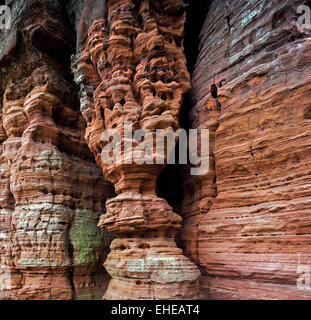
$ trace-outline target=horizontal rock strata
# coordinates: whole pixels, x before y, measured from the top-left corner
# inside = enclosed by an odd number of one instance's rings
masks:
[[[193,107],[190,113],[192,127],[206,126],[210,128],[210,173],[200,179],[189,177],[184,184],[185,196],[183,206],[183,215],[186,219],[182,237],[188,256],[199,264],[204,275],[201,284],[206,298],[213,299],[310,299],[311,293],[307,290],[300,290],[297,286],[297,280],[305,274],[298,268],[300,255],[300,266],[307,266],[311,256],[310,201],[310,143],[311,139],[310,104],[310,71],[311,65],[310,44],[310,30],[300,28],[297,23],[296,8],[305,1],[213,1],[201,33],[201,48],[196,67],[192,77],[192,93]],[[213,98],[210,91],[215,77],[219,95]]]

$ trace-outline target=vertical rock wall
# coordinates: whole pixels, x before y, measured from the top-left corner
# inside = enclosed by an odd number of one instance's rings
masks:
[[[212,299],[310,299],[310,292],[298,290],[296,283],[302,273],[297,272],[299,252],[301,257],[301,264],[307,264],[311,250],[310,221],[311,137],[310,106],[311,70],[310,31],[300,29],[297,24],[296,7],[308,1],[247,1],[241,0],[225,1],[215,0],[211,5],[201,33],[200,53],[192,78],[191,96],[193,107],[189,115],[192,127],[207,126],[210,130],[210,173],[202,177],[184,177],[184,187],[183,216],[185,220],[182,238],[186,254],[201,266],[202,275],[201,287],[206,297]],[[212,98],[210,86],[214,81],[214,74],[218,90],[218,97]]]

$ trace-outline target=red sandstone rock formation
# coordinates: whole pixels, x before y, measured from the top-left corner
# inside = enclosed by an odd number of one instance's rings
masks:
[[[183,204],[183,216],[185,220],[183,239],[187,255],[203,268],[202,288],[208,299],[311,299],[311,292],[298,290],[296,283],[302,273],[297,272],[299,252],[301,256],[301,264],[307,264],[311,254],[310,219],[310,147],[310,89],[311,53],[310,31],[298,29],[295,12],[298,5],[305,1],[214,1],[207,16],[201,35],[201,51],[192,79],[192,97],[194,104],[190,114],[192,127],[206,126],[210,127],[211,169],[209,174],[200,178],[189,177],[184,184],[185,196]],[[218,99],[221,104],[221,111],[217,112],[216,105],[209,92],[215,73],[218,87]]]
[[[105,289],[105,272],[101,265],[108,250],[109,238],[106,232],[97,228],[99,215],[102,211],[106,196],[112,195],[111,190],[96,166],[84,140],[85,123],[79,111],[78,93],[71,79],[70,70],[70,54],[74,41],[73,35],[63,22],[61,8],[56,2],[48,1],[19,2],[19,10],[12,12],[16,21],[11,30],[5,31],[0,36],[7,42],[1,42],[0,73],[0,92],[1,104],[0,129],[0,299],[100,299]]]
[[[105,144],[102,140],[103,130],[114,128],[121,134],[123,146],[125,138],[123,134],[125,121],[133,121],[133,130],[149,129],[155,137],[156,129],[178,129],[178,117],[184,93],[189,90],[189,77],[182,45],[183,39],[184,12],[181,0],[143,1],[139,2],[130,0],[108,0],[107,5],[99,1],[86,1],[80,22],[78,34],[79,51],[73,65],[77,82],[81,87],[81,111],[87,122],[86,140],[104,174],[106,179],[114,184],[118,196],[107,202],[107,213],[101,217],[100,226],[116,234],[118,238],[111,243],[111,251],[105,263],[106,269],[112,277],[104,299],[196,299],[198,295],[197,279],[200,273],[194,263],[185,257],[175,243],[175,235],[181,227],[181,219],[171,208],[164,199],[158,198],[155,191],[157,177],[166,165],[146,164],[125,164],[123,160],[129,155],[122,152],[120,164],[105,165],[100,154]],[[133,149],[144,143],[137,140],[133,144]],[[155,161],[156,152],[149,156]]]
[[[311,70],[310,31],[297,27],[295,10],[299,4],[311,2],[301,0],[209,1],[210,5],[200,37],[200,52],[192,78],[190,122],[192,128],[205,127],[210,128],[210,172],[204,176],[189,176],[187,166],[181,169],[179,178],[183,188],[182,219],[174,212],[167,202],[156,195],[156,179],[166,165],[105,165],[100,155],[103,147],[102,134],[105,129],[116,128],[122,135],[124,121],[132,121],[135,129],[179,128],[179,114],[184,94],[189,90],[189,78],[183,50],[184,6],[183,0],[109,0],[107,6],[104,0],[12,0],[13,26],[12,30],[0,30],[0,299],[99,299],[104,294],[109,278],[102,267],[112,236],[96,226],[101,215],[100,226],[116,234],[104,266],[112,277],[104,299],[195,299],[199,297],[210,299],[311,299],[310,291],[298,290],[297,279],[302,275],[297,264],[307,265],[311,257],[310,214],[310,79]],[[77,86],[73,85],[69,57],[76,52],[73,64],[75,79],[81,89],[79,106]],[[77,30],[77,53],[74,47],[74,33],[65,12]],[[175,236],[181,229],[182,249],[176,247]],[[211,97],[211,87],[215,80],[218,90],[217,96]],[[202,273],[199,296],[198,270],[194,263],[198,265]],[[102,175],[116,187],[116,197]],[[144,144],[138,140],[132,148]]]

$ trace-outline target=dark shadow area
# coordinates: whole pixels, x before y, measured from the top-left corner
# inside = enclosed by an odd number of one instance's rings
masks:
[[[184,43],[185,53],[187,60],[188,71],[192,74],[199,53],[200,35],[208,10],[213,0],[185,0],[183,1],[189,5],[186,8],[186,19],[185,28]]]
[[[164,198],[173,209],[175,213],[180,213],[180,207],[183,199],[181,186],[179,180],[180,177],[178,173],[180,165],[176,164],[174,165],[167,165],[163,171],[160,174],[157,181],[157,194],[159,197]],[[175,152],[178,153],[178,146]]]
[[[189,0],[183,1],[189,5],[186,8],[186,16],[184,45],[187,62],[188,71],[192,74],[199,52],[200,34],[210,5],[213,0]],[[183,198],[182,183],[181,168],[184,166],[178,164],[178,154],[179,146],[177,145],[175,149],[176,161],[176,165],[167,165],[165,169],[160,174],[157,181],[157,192],[158,196],[164,198],[174,210],[177,214],[181,212],[181,206]],[[179,123],[181,128],[189,130],[190,126],[188,113],[192,105],[191,100],[191,92],[188,92],[185,96],[181,109]]]

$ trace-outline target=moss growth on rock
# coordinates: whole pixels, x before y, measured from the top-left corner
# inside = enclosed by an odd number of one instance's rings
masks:
[[[98,217],[96,213],[92,211],[88,210],[76,210],[76,215],[71,232],[71,236],[72,242],[74,249],[74,263],[77,265],[86,264],[94,262],[98,260],[96,249],[101,246],[102,246],[106,231],[97,227],[98,221]]]

